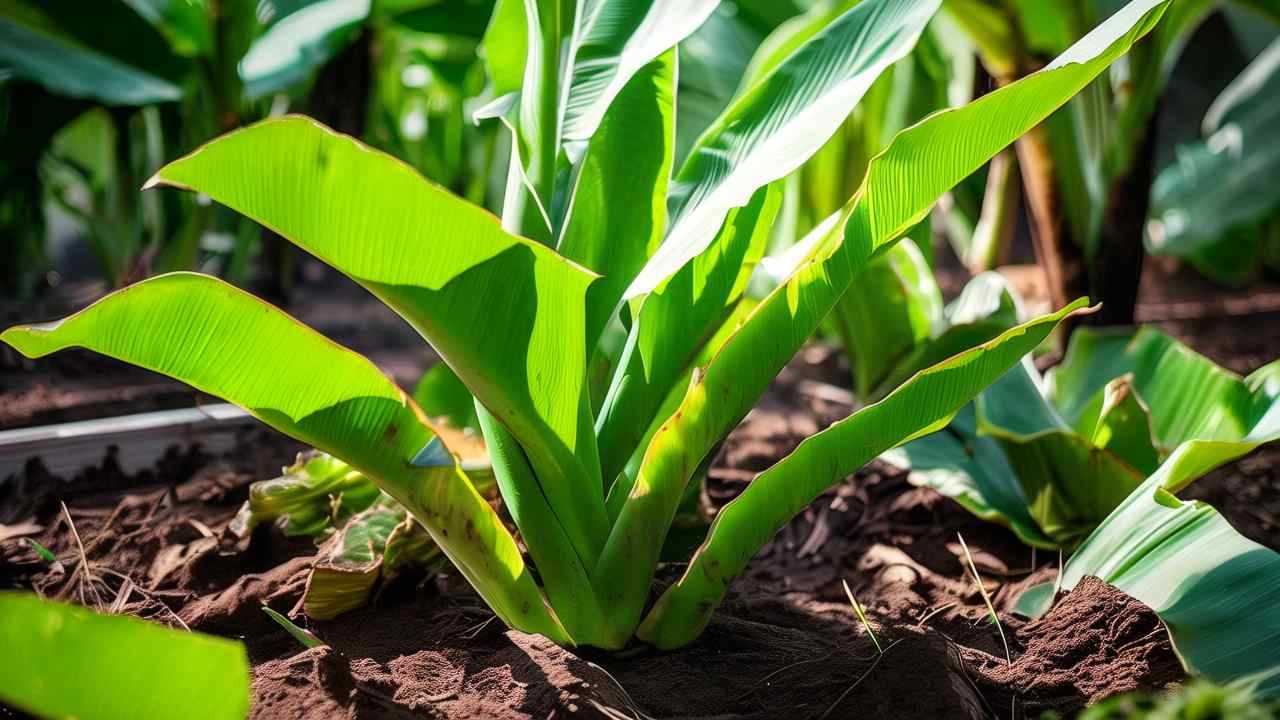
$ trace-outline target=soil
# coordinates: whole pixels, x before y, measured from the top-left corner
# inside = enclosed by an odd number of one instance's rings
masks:
[[[36,462],[0,487],[0,506],[13,516],[0,525],[0,588],[27,588],[108,611],[138,614],[166,624],[244,639],[254,667],[254,718],[762,718],[1034,718],[1049,710],[1069,716],[1091,702],[1136,688],[1160,689],[1183,680],[1182,670],[1157,617],[1142,605],[1097,580],[1083,583],[1041,620],[1028,622],[1008,612],[1020,589],[1053,578],[1059,559],[1032,552],[1005,529],[980,521],[937,493],[912,486],[902,473],[874,463],[830,490],[787,525],[748,567],[700,641],[678,652],[569,650],[503,627],[456,576],[406,577],[381,590],[374,605],[327,622],[308,621],[298,605],[317,548],[264,526],[243,540],[226,531],[251,482],[276,475],[301,447],[261,429],[245,435],[236,453],[212,458],[197,448],[175,450],[150,471],[127,477],[107,458],[75,478],[52,479]],[[709,474],[704,498],[711,513],[736,496],[757,472],[851,409],[840,355],[814,345],[801,352],[727,442]],[[117,366],[72,355],[65,366],[12,364],[0,374],[0,427],[96,416],[105,408],[154,409],[178,396],[189,405],[191,392],[141,373],[132,387]],[[1280,450],[1265,450],[1198,481],[1190,494],[1210,500],[1247,536],[1280,551]],[[1161,326],[1236,371],[1247,372],[1280,353],[1280,312],[1266,311],[1231,319],[1172,313],[1164,296],[1139,311],[1166,314]],[[433,359],[399,319],[315,296],[300,315],[352,346],[391,348],[374,358],[407,383]],[[327,646],[306,651],[259,609],[265,603],[320,636]],[[1009,655],[978,589],[961,564],[962,535],[999,613]],[[882,655],[848,606],[842,580],[865,606]],[[51,549],[59,560],[51,567],[38,559],[29,539]],[[115,395],[107,404],[90,402],[94,383]]]
[[[251,481],[272,475],[300,448],[268,431],[258,431],[234,457],[196,459],[157,468],[133,487],[117,477],[112,491],[50,495],[36,512],[33,538],[56,553],[62,569],[49,569],[19,537],[0,542],[0,583],[197,630],[244,639],[254,666],[254,718],[540,718],[557,717],[768,718],[1037,717],[1044,710],[1074,711],[1090,701],[1132,688],[1161,688],[1180,679],[1182,672],[1154,613],[1112,589],[1083,585],[1040,622],[1026,623],[1006,611],[1020,587],[1051,578],[1057,558],[1037,557],[1004,529],[977,520],[947,499],[911,485],[902,474],[875,463],[828,492],[782,530],[752,563],[703,637],[681,652],[568,650],[501,626],[455,576],[397,583],[383,590],[374,606],[325,622],[309,622],[298,607],[315,547],[263,526],[246,542],[225,532]],[[755,472],[849,410],[845,394],[821,381],[844,373],[837,354],[818,345],[802,352],[730,438],[709,476],[706,496],[714,509],[737,495]],[[995,599],[1009,644],[1011,665],[976,587],[963,571],[957,533],[969,544],[985,585]],[[294,617],[329,646],[305,651],[259,609],[264,604]],[[843,596],[844,579],[866,607],[884,654],[879,653]]]

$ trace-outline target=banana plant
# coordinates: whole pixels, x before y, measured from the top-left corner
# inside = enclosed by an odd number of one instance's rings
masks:
[[[1091,320],[1099,325],[1132,325],[1144,254],[1143,240],[1156,161],[1155,119],[1171,72],[1189,37],[1221,2],[1214,0],[1189,0],[1177,3],[1164,24],[1105,79],[1089,89],[1037,131],[1018,141],[1018,164],[1023,182],[1037,257],[1045,272],[1053,300],[1088,292],[1104,306]],[[1095,18],[1117,5],[1109,0],[1069,0],[1065,2],[1025,2],[1021,0],[947,0],[948,11],[969,34],[988,73],[1000,84],[1033,70],[1093,24]],[[1280,9],[1267,0],[1236,0],[1234,4],[1251,13],[1251,22],[1280,22]]]
[[[1221,282],[1238,285],[1248,282],[1265,262],[1280,269],[1280,224],[1276,221],[1280,204],[1280,190],[1269,180],[1280,170],[1280,146],[1275,135],[1280,111],[1280,39],[1273,40],[1220,94],[1204,116],[1201,138],[1176,148],[1176,160],[1160,171],[1152,188],[1151,209],[1146,238],[1149,253],[1187,258],[1201,273]]]
[[[948,429],[908,444],[886,456],[894,464],[911,469],[911,481],[948,495],[979,516],[1011,527],[1025,542],[1034,546],[1072,549],[1166,462],[1191,448],[1218,447],[1221,443],[1265,442],[1275,439],[1270,417],[1280,410],[1274,386],[1280,362],[1270,364],[1243,379],[1153,328],[1145,326],[1137,331],[1077,329],[1062,363],[1042,377],[1028,359],[991,386]],[[1187,483],[1227,460],[1209,455],[1184,479]]]
[[[255,238],[252,225],[218,212],[193,197],[139,198],[135,186],[165,163],[220,133],[266,114],[273,94],[300,94],[321,67],[352,42],[372,16],[370,0],[304,0],[300,2],[239,0],[105,0],[89,15],[73,0],[11,0],[0,5],[0,103],[13,105],[3,131],[7,167],[0,167],[0,206],[14,208],[0,215],[27,251],[14,262],[12,284],[28,295],[49,262],[44,250],[44,197],[79,225],[109,286],[120,286],[156,270],[204,267],[235,277],[246,276]]]
[[[134,284],[57,323],[11,327],[0,338],[31,358],[78,345],[155,370],[240,405],[276,429],[347,462],[405,507],[505,624],[565,644],[618,648],[636,638],[662,648],[680,647],[698,637],[735,576],[782,525],[827,488],[893,446],[935,429],[1086,303],[1081,299],[922,370],[885,398],[809,438],[721,511],[684,575],[649,606],[660,551],[688,482],[851,285],[858,271],[924,217],[938,197],[1063,104],[1159,23],[1167,1],[1134,0],[1045,69],[962,107],[933,115],[900,133],[869,165],[862,184],[793,274],[758,303],[741,299],[779,202],[775,185],[825,143],[881,72],[911,49],[940,0],[867,0],[832,20],[734,101],[700,138],[679,170],[672,173],[675,44],[699,25],[715,3],[609,1],[524,4],[505,0],[497,5],[486,42],[491,80],[503,101],[487,109],[513,131],[510,179],[501,222],[388,157],[300,116],[269,120],[220,138],[164,168],[147,184],[199,191],[261,223],[347,274],[399,313],[428,340],[472,395],[499,491],[530,557],[461,469],[457,453],[413,400],[366,359],[327,340],[270,305],[217,279],[184,272]],[[602,394],[591,386],[597,353],[606,360]]]
[[[1280,361],[1256,370],[1241,388],[1235,378],[1221,378],[1217,384],[1224,389],[1205,400],[1194,393],[1204,387],[1195,383],[1179,387],[1184,403],[1214,405],[1214,399],[1234,395],[1235,406],[1218,408],[1240,412],[1248,432],[1220,432],[1183,442],[1086,538],[1063,569],[1058,582],[1031,588],[1018,599],[1018,610],[1034,617],[1050,608],[1058,590],[1071,590],[1086,575],[1099,577],[1152,608],[1163,621],[1187,670],[1220,683],[1249,681],[1264,698],[1280,698],[1280,661],[1273,649],[1280,638],[1280,607],[1275,600],[1280,590],[1280,554],[1240,535],[1213,507],[1201,501],[1183,500],[1176,495],[1211,469],[1248,454],[1261,445],[1280,439]],[[1180,422],[1212,422],[1205,415],[1184,417]]]

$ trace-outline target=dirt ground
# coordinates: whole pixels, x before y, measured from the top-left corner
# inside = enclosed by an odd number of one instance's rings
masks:
[[[252,481],[274,476],[301,447],[267,430],[246,431],[236,452],[220,457],[176,449],[151,471],[125,477],[109,459],[74,478],[50,478],[37,463],[0,485],[0,505],[16,516],[0,527],[0,588],[33,588],[48,596],[245,640],[254,668],[254,718],[790,718],[1034,718],[1051,709],[1069,715],[1090,702],[1131,689],[1168,687],[1184,677],[1157,617],[1143,606],[1097,581],[1085,582],[1040,620],[1028,623],[1007,612],[1020,589],[1053,578],[1059,558],[1033,553],[1005,529],[977,520],[951,501],[908,483],[904,475],[876,462],[828,491],[779,532],[743,575],[701,640],[671,654],[638,647],[619,653],[566,649],[502,627],[455,575],[403,577],[379,592],[374,605],[328,622],[310,622],[298,607],[316,547],[263,526],[245,540],[226,531]],[[809,435],[849,412],[841,360],[831,349],[815,345],[801,352],[725,445],[706,482],[705,500],[712,511],[735,497],[750,479]],[[0,428],[189,404],[193,393],[166,381],[76,354],[36,370],[10,356],[0,376]],[[1224,320],[1204,301],[1198,318],[1177,299],[1158,295],[1141,309],[1191,346],[1242,373],[1280,355],[1280,312],[1266,310]],[[1213,502],[1244,534],[1280,551],[1280,450],[1270,449],[1225,467],[1195,485],[1191,494]],[[352,315],[347,302],[317,300],[301,315],[358,349],[378,349],[377,360],[407,383],[433,358],[408,340],[395,317]],[[963,536],[999,612],[1009,654],[961,560],[958,534]],[[263,604],[293,616],[328,645],[305,651],[259,609]],[[867,610],[882,654],[849,608],[840,581],[846,581]],[[52,569],[37,558],[26,537],[53,549],[61,565]]]

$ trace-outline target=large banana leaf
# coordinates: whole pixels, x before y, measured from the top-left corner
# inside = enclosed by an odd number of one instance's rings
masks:
[[[336,54],[353,39],[371,12],[372,0],[315,0],[304,5],[276,22],[252,43],[238,67],[246,96],[252,100],[282,91],[303,80]]]
[[[587,4],[589,14],[582,19],[581,39],[576,49],[568,94],[564,109],[562,140],[567,145],[586,142],[594,135],[614,100],[637,72],[697,29],[716,8],[720,0],[598,0]]]
[[[90,99],[110,105],[144,105],[178,100],[183,95],[181,89],[164,77],[85,45],[37,7],[17,0],[4,0],[0,5],[0,66],[22,78],[37,83],[55,94]]]
[[[999,441],[1028,502],[1026,508],[1035,520],[1042,534],[1052,539],[1054,546],[1072,547],[1134,489],[1154,466],[1138,467],[1127,457],[1094,443],[1093,434],[1082,434],[1070,426],[1044,397],[1037,372],[1028,358],[987,389],[976,401],[978,432]],[[1088,421],[1101,425],[1100,404]],[[1152,447],[1148,428],[1147,450]],[[1145,411],[1139,419],[1145,424]]]
[[[176,273],[147,280],[110,295],[78,313],[51,324],[10,327],[0,338],[29,357],[39,357],[69,347],[84,347],[181,380],[201,390],[235,403],[276,429],[342,459],[373,478],[415,515],[473,586],[508,624],[565,639],[564,633],[551,617],[514,541],[495,512],[470,483],[407,395],[365,358],[331,342],[275,308],[219,280],[198,274]]]
[[[977,434],[998,442],[1001,463],[977,469],[960,464],[953,473],[936,473],[936,451],[944,446],[945,439],[925,438],[907,447],[897,463],[914,468],[910,458],[918,453],[925,462],[912,479],[956,499],[981,516],[1011,526],[1029,545],[1075,547],[1165,460],[1185,447],[1208,443],[1236,443],[1253,433],[1264,414],[1272,409],[1268,396],[1252,390],[1262,379],[1241,379],[1151,327],[1133,331],[1077,329],[1063,362],[1042,381],[1030,363],[1019,365],[986,390],[977,401]],[[1208,465],[1186,477],[1188,482],[1213,467]],[[980,441],[961,429],[966,445]],[[951,453],[947,455],[960,463],[965,459]],[[1028,512],[1035,526],[1026,524]]]
[[[1280,656],[1274,650],[1280,639],[1280,555],[1242,536],[1220,515],[1204,502],[1179,500],[1174,494],[1211,468],[1247,454],[1260,445],[1280,438],[1280,361],[1255,372],[1245,381],[1253,397],[1250,432],[1240,440],[1189,441],[1177,449],[1151,477],[1107,518],[1081,546],[1063,570],[1061,588],[1070,590],[1086,575],[1098,576],[1152,608],[1162,618],[1187,669],[1221,682],[1260,673],[1264,676],[1259,689],[1267,696],[1280,696]],[[1019,603],[1032,615],[1047,609],[1043,603]],[[1029,599],[1051,599],[1052,593],[1038,592]]]
[[[679,270],[662,288],[647,296],[633,325],[597,420],[603,476],[611,482],[639,444],[669,392],[690,369],[694,359],[732,313],[764,249],[780,202],[780,192],[773,185],[760,189],[748,205],[731,211],[713,246],[717,252],[701,255]]]
[[[604,478],[610,481],[632,455],[672,385],[734,306],[762,253],[779,204],[763,187],[782,162],[798,164],[822,144],[885,67],[910,49],[937,3],[925,2],[890,8],[884,2],[872,2],[837,17],[826,30],[798,49],[729,108],[704,136],[676,178],[668,200],[674,226],[680,226],[679,214],[692,212],[695,204],[711,208],[694,253],[678,262],[642,301],[631,304],[638,314],[597,419]],[[674,227],[640,274],[649,272],[665,251],[686,242]],[[747,192],[748,196],[714,209],[720,192]],[[716,167],[716,162],[728,158],[728,166]]]
[[[622,603],[614,613],[623,625],[642,610],[640,599],[652,573],[656,550],[693,471],[720,438],[736,424],[844,292],[865,262],[923,217],[938,197],[1079,91],[1157,22],[1168,2],[1139,0],[1132,2],[1044,70],[994,92],[964,107],[939,113],[900,133],[885,151],[873,160],[862,188],[799,270],[761,302],[706,367],[697,372],[679,409],[655,436],[647,451],[632,492],[619,515],[596,571],[597,581],[621,586]],[[713,553],[715,562],[733,561],[713,573],[716,583],[672,591],[681,597],[661,605],[642,635],[667,635],[657,627],[689,628],[706,619],[735,572],[763,544],[757,533],[717,535],[713,532],[687,579],[708,569],[708,546],[725,546]],[[764,526],[781,525],[789,515],[782,505],[755,517]],[[818,472],[823,488],[841,477]],[[957,398],[946,414],[956,411],[970,398]],[[926,427],[943,418],[917,418]]]
[[[1037,319],[918,374],[879,403],[864,408],[803,441],[795,451],[755,478],[741,495],[719,511],[706,540],[679,581],[665,592],[638,633],[642,638],[660,647],[675,647],[690,641],[706,624],[733,579],[753,556],[786,522],[832,484],[904,440],[932,430],[949,420],[969,399],[1047,337],[1061,319],[1084,306],[1083,299],[1054,314]]]
[[[493,216],[424,180],[406,165],[299,116],[263,122],[224,136],[160,170],[149,185],[171,185],[201,192],[270,228],[353,278],[401,314],[431,343],[472,392],[521,443],[581,558],[591,560],[607,530],[596,450],[585,384],[586,350],[584,299],[594,275],[541,245],[506,233]]]
[[[665,199],[673,161],[674,142],[676,54],[672,49],[638,71],[616,96],[594,132],[585,156],[580,160],[568,217],[557,250],[564,256],[603,275],[588,293],[588,347],[592,347],[614,314],[627,284],[657,247],[667,224]]]
[[[1152,188],[1151,219],[1148,226],[1147,247],[1153,254],[1194,257],[1217,242],[1249,242],[1245,237],[1225,237],[1230,229],[1258,221],[1280,208],[1280,187],[1270,181],[1280,170],[1280,65],[1280,40],[1273,41],[1219,96],[1204,118],[1204,137],[1199,141],[1177,148],[1177,162],[1161,170]]]
[[[882,458],[890,464],[909,471],[908,480],[916,485],[931,488],[952,499],[979,518],[1009,527],[1028,545],[1046,548],[1056,547],[1056,543],[1042,532],[1031,513],[1031,503],[1011,465],[997,441],[978,433],[975,412],[971,403],[961,410],[946,428],[907,443],[884,454]]]
[[[910,51],[941,0],[867,0],[833,21],[737,99],[703,135],[676,176],[669,200],[670,226],[663,244],[633,281],[626,294],[628,298],[651,292],[681,267],[708,248],[730,209],[745,205],[759,188],[792,172],[824,144],[883,70]]]
[[[78,606],[44,600],[30,593],[0,592],[0,643],[7,657],[0,683],[0,700],[27,713],[50,718],[167,720],[196,716],[213,720],[242,720],[250,709],[250,668],[243,644],[231,640],[170,629],[132,617],[103,615]]]

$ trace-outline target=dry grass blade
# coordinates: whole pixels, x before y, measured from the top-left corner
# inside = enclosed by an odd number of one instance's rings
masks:
[[[957,533],[958,538],[970,571],[983,599],[991,618],[999,634],[1006,656],[1007,663],[1011,665],[1011,655],[1004,631],[993,603],[979,575],[972,556],[961,534]]]
[[[856,599],[849,586],[846,580],[842,579],[842,584],[844,591],[852,606],[859,620],[870,637],[877,650],[878,654],[883,654],[883,650],[871,626],[863,609]]]
[[[610,680],[621,693],[632,715],[628,716],[620,711],[593,700],[588,700],[596,709],[610,718],[617,718],[621,720],[653,720],[655,719],[641,711],[628,691],[614,676],[598,664],[588,661],[588,665],[597,670]]]
[[[81,537],[73,521],[68,508],[64,502],[60,502],[62,512],[75,542],[79,556],[80,562],[71,581],[76,588],[80,604],[100,611],[103,606],[103,601],[96,585],[97,580],[93,575]],[[85,593],[86,586],[94,601],[90,603]]]

